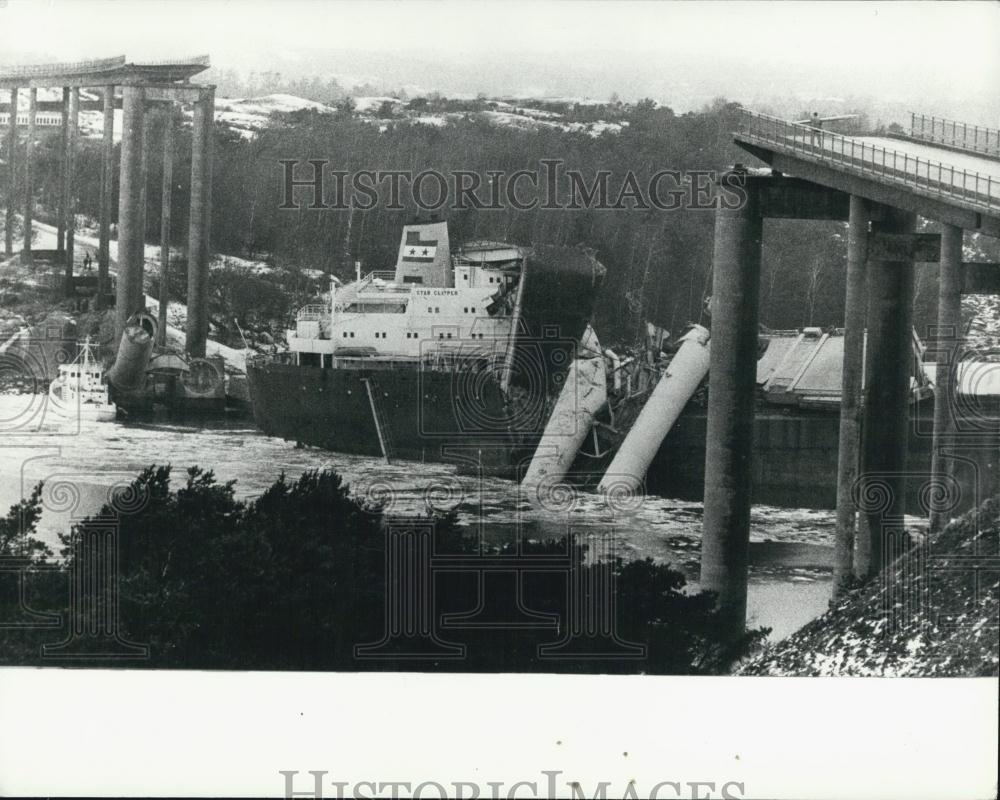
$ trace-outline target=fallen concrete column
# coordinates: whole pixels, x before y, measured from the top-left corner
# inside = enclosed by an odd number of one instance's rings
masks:
[[[709,370],[710,358],[709,330],[696,324],[681,339],[682,344],[667,367],[618,450],[597,489],[601,493],[616,491],[636,492],[642,484],[647,471],[662,443],[690,398],[695,392]]]
[[[549,489],[564,478],[592,427],[594,418],[607,401],[606,374],[604,359],[595,331],[589,325],[577,349],[577,355],[571,364],[538,446],[522,482],[523,486]]]
[[[157,322],[151,315],[144,313],[136,313],[128,320],[119,343],[115,361],[107,373],[107,379],[110,385],[120,390],[133,390],[141,388],[145,381],[145,374],[152,352],[157,329]]]

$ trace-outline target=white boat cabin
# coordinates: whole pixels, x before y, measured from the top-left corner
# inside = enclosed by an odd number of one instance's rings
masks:
[[[498,342],[505,346],[511,334],[514,307],[525,254],[520,248],[504,243],[482,241],[469,243],[452,255],[446,223],[434,221],[404,225],[395,270],[372,272],[343,287],[331,286],[328,304],[306,306],[298,312],[295,329],[287,331],[288,344],[300,365],[334,367],[338,358],[369,358],[411,360],[437,357],[450,352],[490,351]]]

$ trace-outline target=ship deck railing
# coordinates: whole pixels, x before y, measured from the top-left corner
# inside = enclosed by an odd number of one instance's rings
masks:
[[[339,356],[333,353],[332,368],[341,368],[382,371],[409,368],[417,366],[425,370],[436,371],[452,371],[456,366],[469,367],[487,367],[494,362],[499,362],[498,354],[494,351],[485,349],[469,349],[461,352],[435,353],[427,353],[420,356],[396,355],[387,354],[364,356]],[[248,357],[247,366],[260,368],[270,364],[295,365],[295,351],[282,351],[277,353],[261,354]]]
[[[377,281],[394,283],[396,274],[393,270],[377,270],[370,272],[363,276],[359,283],[359,289],[372,285]]]
[[[296,317],[297,321],[320,321],[329,318],[329,308],[322,304],[311,304],[301,307],[298,311]]]

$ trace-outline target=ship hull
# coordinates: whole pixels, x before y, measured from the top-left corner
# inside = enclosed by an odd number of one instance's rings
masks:
[[[249,395],[255,423],[264,433],[298,443],[344,453],[418,461],[454,463],[466,470],[511,477],[525,456],[523,432],[516,429],[496,378],[491,373],[473,374],[425,369],[417,365],[381,369],[375,362],[369,369],[320,368],[269,361],[247,364]]]

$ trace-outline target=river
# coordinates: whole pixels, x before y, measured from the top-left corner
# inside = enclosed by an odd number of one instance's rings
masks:
[[[575,534],[614,532],[622,557],[650,557],[683,571],[696,589],[701,529],[702,504],[647,495],[628,514],[614,513],[597,495],[580,493],[558,509],[546,509],[528,501],[512,481],[458,474],[450,465],[404,462],[388,465],[377,459],[304,448],[260,433],[249,419],[184,424],[167,420],[64,423],[52,415],[41,395],[0,394],[0,509],[15,503],[40,480],[72,482],[80,498],[74,509],[44,493],[45,507],[37,535],[58,552],[58,533],[67,529],[72,519],[96,511],[107,497],[109,487],[131,480],[142,468],[152,464],[172,464],[175,487],[184,481],[184,470],[193,465],[213,470],[219,481],[235,480],[238,497],[251,498],[269,487],[283,470],[292,479],[309,469],[329,467],[341,474],[356,494],[385,503],[387,513],[423,513],[429,498],[438,508],[456,508],[460,524],[489,538],[504,538],[520,527],[533,539],[558,538],[571,528]],[[782,638],[824,611],[831,593],[831,563],[835,520],[833,512],[754,506],[752,515],[748,623],[772,627],[772,639]]]

